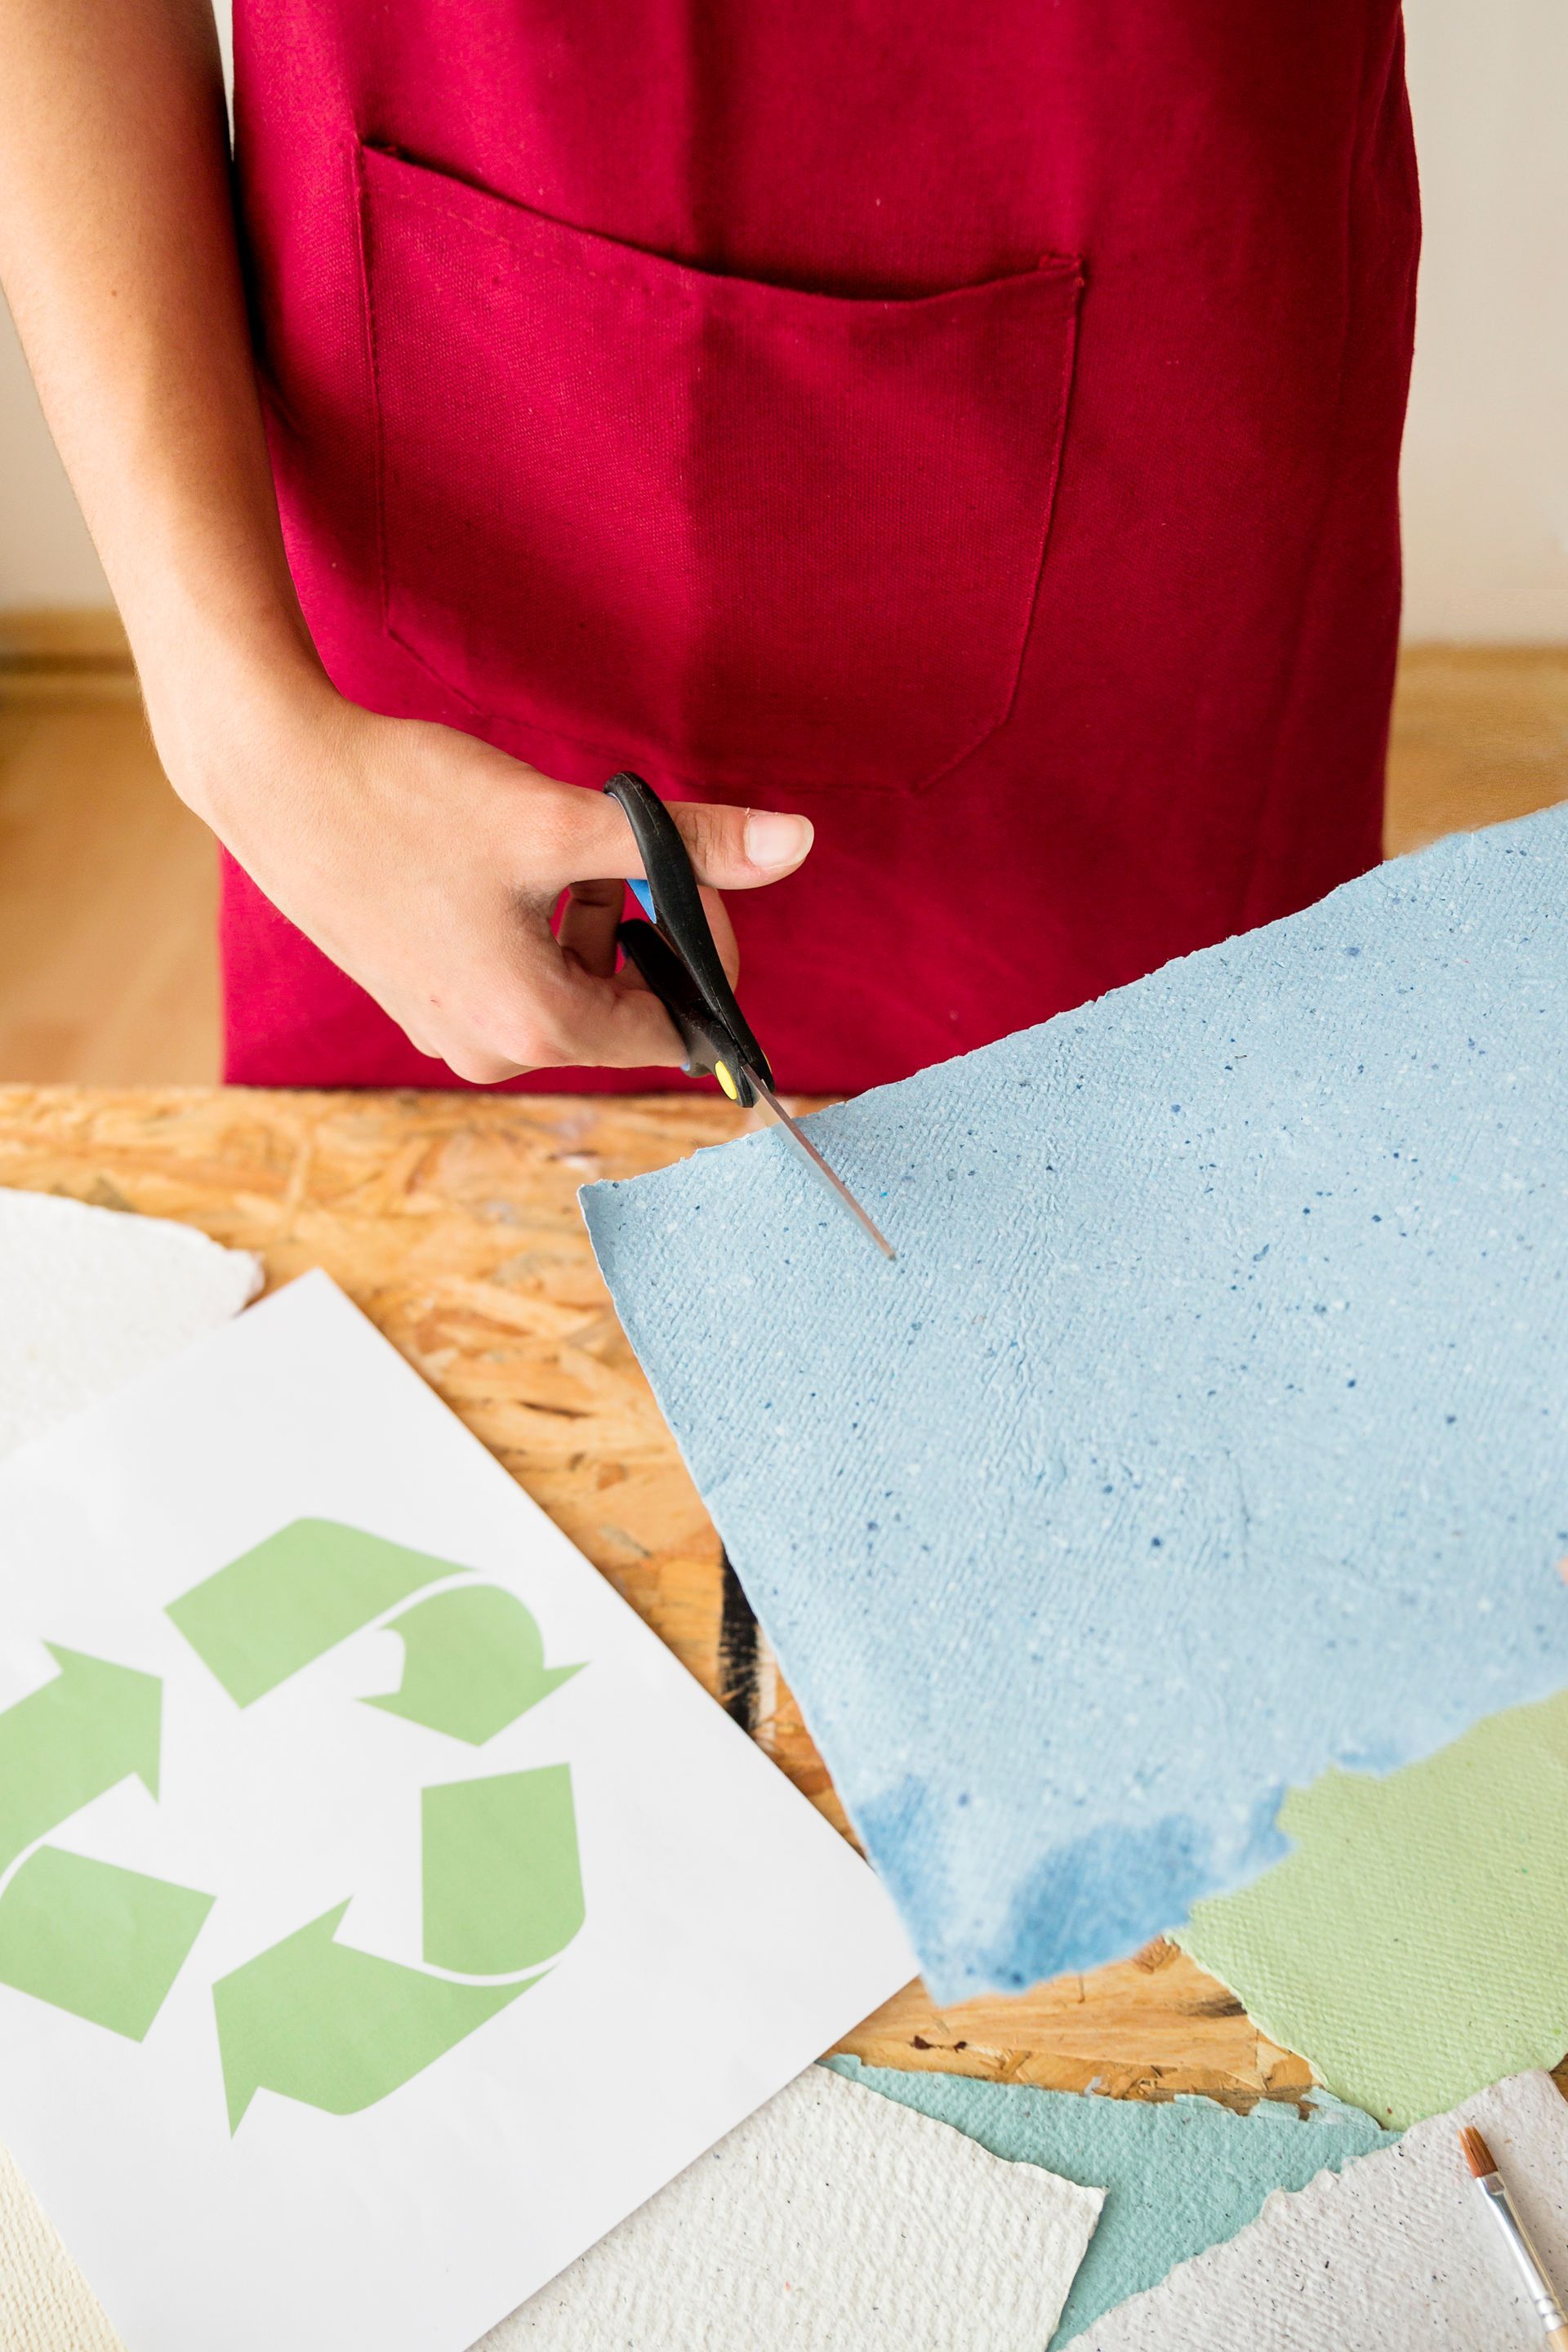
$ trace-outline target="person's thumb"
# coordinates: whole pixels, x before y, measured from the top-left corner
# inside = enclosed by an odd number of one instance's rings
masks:
[[[773,881],[793,871],[803,862],[813,844],[814,829],[810,821],[802,815],[765,810],[740,809],[723,805],[670,803],[670,813],[683,835],[700,883],[720,889],[745,888]]]
[[[812,845],[813,827],[808,819],[785,813],[671,801],[667,805],[684,839],[699,881],[716,889],[752,888],[781,878],[801,864]],[[579,882],[614,877],[642,877],[644,871],[628,820],[617,803],[603,794],[570,785],[550,785],[547,796],[534,795],[528,810],[529,837],[537,877],[554,892]]]

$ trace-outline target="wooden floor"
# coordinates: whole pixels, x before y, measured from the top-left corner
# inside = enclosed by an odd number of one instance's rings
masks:
[[[216,864],[211,837],[168,787],[150,740],[122,638],[90,616],[51,616],[35,628],[0,616],[0,1078],[106,1084],[212,1081],[218,1072],[219,1006],[215,937]]]
[[[163,782],[120,640],[100,622],[52,618],[44,625],[0,619],[0,1079],[110,1085],[210,1083],[218,1070],[218,988],[214,944],[215,878],[211,840]],[[1568,648],[1421,648],[1408,650],[1402,665],[1390,761],[1386,847],[1395,855],[1451,831],[1494,822],[1568,797]]]

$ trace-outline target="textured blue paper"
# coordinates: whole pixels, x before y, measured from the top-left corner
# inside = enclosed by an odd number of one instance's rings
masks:
[[[615,1302],[868,1850],[902,1909],[939,1999],[1101,1962],[1183,1919],[1196,1896],[1241,1885],[1283,1850],[1273,1819],[1283,1790],[1333,1764],[1378,1771],[1438,1747],[1479,1716],[1568,1684],[1568,1597],[1554,1570],[1568,1531],[1568,808],[1386,866],[1301,915],[1205,952],[1041,1027],[819,1116],[815,1132],[900,1252],[885,1263],[772,1131],[583,1197]]]
[[[1204,2097],[1189,2096],[1161,2104],[1070,2095],[942,2074],[866,2068],[851,2056],[826,2061],[837,2073],[969,2136],[1000,2158],[1036,2163],[1061,2178],[1107,2191],[1101,2215],[1047,2351],[1057,2352],[1115,2305],[1159,2283],[1177,2264],[1237,2234],[1274,2189],[1300,2189],[1325,2167],[1335,2171],[1396,2139],[1360,2110],[1317,2093],[1304,2119],[1294,2107],[1262,2102],[1244,2117]]]

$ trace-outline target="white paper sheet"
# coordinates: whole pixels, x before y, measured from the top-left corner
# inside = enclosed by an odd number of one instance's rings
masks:
[[[1483,2352],[1541,2347],[1544,2337],[1495,2223],[1468,2172],[1457,2136],[1459,2124],[1474,2124],[1483,2132],[1521,2219],[1561,2294],[1568,2291],[1568,2105],[1548,2074],[1531,2071],[1489,2088],[1451,2113],[1414,2126],[1394,2147],[1363,2158],[1337,2176],[1325,2171],[1304,2190],[1271,2197],[1257,2220],[1227,2242],[1176,2268],[1160,2285],[1122,2304],[1076,2340],[1074,2352]]]
[[[646,2352],[1041,2352],[1052,2331],[1098,2219],[1103,2192],[1077,2186],[1033,2164],[1004,2162],[952,2129],[814,2066],[486,2338],[477,2352],[600,2352],[624,2346]]]
[[[231,1318],[261,1286],[261,1264],[252,1254],[224,1248],[198,1231],[167,1221],[130,1215],[47,1194],[0,1187],[0,1455]]]
[[[0,1888],[0,1959],[6,1901],[42,1847],[215,1898],[142,2040],[0,1983],[0,2130],[132,2352],[305,2352],[365,2342],[385,2352],[459,2352],[714,2143],[913,1972],[905,1938],[872,1875],[327,1280],[313,1275],[17,1454],[0,1475],[0,1721],[63,1671],[45,1642],[161,1680],[160,1796],[126,1776],[34,1843]],[[427,1960],[422,1938],[422,1791],[568,1768],[585,1903],[584,1924],[524,1992],[385,2095],[344,2115],[262,2084],[231,2129],[212,1987],[350,1900],[329,1933],[337,1945],[458,1988],[503,1971]],[[532,1614],[548,1667],[582,1667],[479,1747],[362,1700],[397,1691],[412,1650],[382,1622],[343,1639],[248,1705],[237,1705],[164,1610],[238,1557],[298,1520],[340,1523],[465,1570],[454,1586],[508,1593]],[[470,1904],[464,1932],[482,1941],[487,1915]]]
[[[167,1221],[119,1213],[54,1195],[0,1187],[0,1456],[234,1317],[261,1286],[261,1264],[252,1254],[224,1248],[199,1232]],[[0,2352],[105,2352],[118,2341],[9,2155],[0,2147]]]

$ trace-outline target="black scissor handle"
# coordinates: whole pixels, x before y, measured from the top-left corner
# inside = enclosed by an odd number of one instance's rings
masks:
[[[771,1067],[742,1013],[723,969],[683,837],[663,803],[642,777],[622,771],[602,788],[620,804],[631,825],[647,879],[655,922],[626,921],[618,929],[620,943],[670,1014],[688,1053],[687,1069],[694,1074],[716,1073],[726,1091],[745,1107],[754,1098],[744,1071],[751,1066],[771,1086]]]
[[[685,964],[652,923],[632,918],[620,925],[617,936],[626,954],[666,1009],[685,1049],[684,1069],[690,1075],[714,1075],[724,1090],[744,1108],[755,1098],[745,1072],[745,1057],[736,1038],[713,1016]]]

